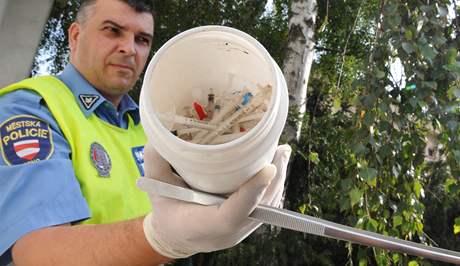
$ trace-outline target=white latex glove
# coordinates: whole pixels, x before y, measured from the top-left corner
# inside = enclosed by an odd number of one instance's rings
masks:
[[[259,203],[278,207],[283,193],[286,170],[291,151],[290,145],[280,145],[277,150],[272,164],[267,166],[242,186],[220,205],[206,206],[163,197],[153,194],[149,194],[153,207],[153,211],[145,217],[143,225],[146,238],[154,250],[169,258],[184,258],[200,252],[209,252],[231,247],[239,243],[258,227],[262,224],[248,219],[249,215]],[[144,158],[145,176],[184,187],[188,187],[178,176],[173,173],[168,163],[150,145],[146,145],[144,152]]]

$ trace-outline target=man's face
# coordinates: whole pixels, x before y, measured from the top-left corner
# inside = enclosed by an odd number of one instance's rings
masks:
[[[153,33],[153,16],[148,12],[139,13],[122,1],[116,0],[97,0],[95,4],[91,6],[85,20],[81,22],[75,22],[69,29],[69,39],[71,51],[71,62],[85,78],[109,100],[116,103],[118,99],[132,88],[142,71],[147,60],[151,46]]]

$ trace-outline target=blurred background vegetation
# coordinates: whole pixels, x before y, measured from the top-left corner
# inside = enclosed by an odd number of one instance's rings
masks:
[[[459,137],[460,61],[459,50],[460,2],[456,0],[367,0],[321,0],[316,3],[316,22],[314,26],[314,59],[309,78],[305,114],[303,112],[301,133],[298,139],[287,139],[293,148],[283,207],[343,224],[400,238],[459,251],[460,213],[460,142]],[[225,251],[196,255],[189,259],[176,261],[176,265],[441,265],[443,263],[286,230],[265,226],[238,246]],[[158,48],[174,35],[196,26],[214,24],[235,27],[252,35],[263,44],[282,68],[288,42],[291,6],[301,0],[276,0],[272,2],[249,0],[169,0],[155,2],[156,16],[153,55]],[[56,0],[45,30],[31,74],[58,73],[67,64],[68,52],[65,28],[73,21],[79,0]],[[300,116],[297,108],[291,108],[289,124],[296,124]],[[133,98],[138,98],[141,81],[132,92]]]

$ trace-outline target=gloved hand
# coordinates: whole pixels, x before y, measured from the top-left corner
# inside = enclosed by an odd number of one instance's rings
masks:
[[[291,151],[290,145],[282,145],[278,147],[273,160],[273,164],[268,165],[244,184],[220,205],[206,206],[149,194],[153,207],[153,211],[145,217],[143,225],[146,238],[154,250],[169,258],[184,258],[200,252],[209,252],[231,247],[239,243],[258,227],[262,224],[251,220],[247,217],[254,209],[260,203],[278,207],[283,193],[286,170]],[[145,176],[176,185],[188,187],[181,178],[173,173],[168,163],[150,145],[146,145],[144,152],[144,158]]]

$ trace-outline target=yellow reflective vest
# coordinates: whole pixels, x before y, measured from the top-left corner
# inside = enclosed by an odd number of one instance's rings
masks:
[[[0,90],[1,95],[17,89],[29,89],[35,91],[42,96],[68,142],[72,152],[71,157],[75,174],[91,211],[91,218],[81,222],[88,224],[110,223],[138,217],[147,214],[151,209],[151,205],[147,195],[135,186],[135,181],[141,174],[136,161],[136,157],[146,142],[146,136],[140,123],[136,126],[130,116],[128,129],[123,129],[110,124],[97,117],[94,113],[86,118],[70,89],[56,77],[44,76],[23,80]]]

